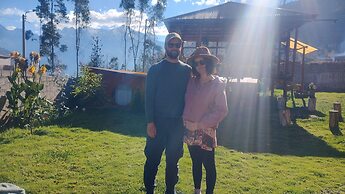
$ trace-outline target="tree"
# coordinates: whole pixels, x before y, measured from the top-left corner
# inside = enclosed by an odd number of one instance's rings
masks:
[[[102,49],[102,45],[98,36],[94,37],[93,38],[93,46],[91,56],[91,60],[89,64],[89,66],[94,67],[100,67],[102,66],[104,62],[103,58],[104,56],[101,51]]]
[[[126,70],[126,65],[124,64],[121,65],[121,70]]]
[[[137,58],[139,49],[140,39],[141,29],[143,21],[143,18],[144,14],[149,7],[148,0],[139,0],[139,5],[138,7],[140,14],[139,24],[137,34],[137,41],[135,45],[134,43],[134,39],[132,35],[132,33],[130,33],[131,37],[132,47],[133,54],[134,66],[134,71],[138,71],[137,62]],[[145,24],[146,26],[146,23]]]
[[[79,59],[80,41],[81,29],[84,28],[85,28],[89,25],[90,21],[89,1],[90,0],[73,0],[74,2],[74,9],[75,23],[76,43],[76,58],[77,72],[77,76],[78,78],[79,66]]]
[[[31,39],[34,34],[33,33],[31,30],[27,30],[29,31],[25,31],[25,39],[27,40]]]
[[[160,23],[163,20],[164,16],[165,8],[166,10],[167,1],[165,0],[157,0],[157,3],[151,7],[150,6],[149,13],[149,18],[148,23],[149,21],[148,29],[147,31],[152,33],[146,33],[148,34],[144,41],[144,52],[142,55],[143,67],[142,66],[143,71],[147,71],[149,67],[148,68],[147,64],[152,64],[158,60],[161,56],[161,49],[160,47],[156,45],[156,39],[155,28],[159,22]],[[147,36],[151,34],[153,36],[153,40],[150,40],[149,36]],[[155,52],[158,51],[158,53]]]
[[[167,0],[158,0],[154,6],[150,7],[149,4],[149,0],[137,0],[138,4],[139,5],[135,6],[135,0],[121,0],[120,7],[125,10],[126,17],[126,21],[124,37],[125,45],[125,65],[127,65],[127,38],[129,34],[131,45],[128,50],[132,51],[134,67],[134,71],[138,71],[138,64],[137,64],[139,53],[139,47],[141,39],[140,37],[142,25],[143,24],[144,14],[151,15],[149,20],[153,30],[154,26],[163,19],[163,16],[167,2]],[[134,10],[136,6],[139,11],[140,15],[138,20],[134,20],[138,18],[137,17]],[[137,31],[131,26],[138,26]],[[137,33],[137,39],[134,38],[136,32]],[[153,32],[155,34],[154,29]]]
[[[44,24],[42,26],[42,30],[43,32],[40,38],[40,54],[43,56],[47,56],[48,60],[51,65],[51,72],[53,73],[55,68],[54,61],[55,53],[54,48],[60,46],[60,40],[61,36],[57,29],[57,24],[63,21],[67,22],[67,10],[65,5],[64,0],[38,0],[39,4],[35,9],[36,14]]]
[[[122,7],[125,11],[126,17],[125,31],[124,36],[125,49],[124,47],[125,55],[125,61],[124,65],[126,70],[127,62],[127,37],[128,29],[130,32],[130,28],[132,16],[134,13],[135,4],[135,0],[121,0],[120,7],[121,9]]]
[[[164,12],[167,5],[167,0],[157,0],[157,1],[156,5],[153,6],[151,11],[150,22],[150,27],[152,28],[153,36],[153,41],[155,45],[156,43],[156,33],[155,28],[159,22],[163,21],[164,17]],[[155,47],[153,47],[153,58],[155,58]]]
[[[62,52],[66,52],[68,48],[67,45],[63,44],[62,46],[61,44],[60,51]]]
[[[164,52],[162,47],[158,45],[153,41],[149,39],[148,38],[145,42],[146,51],[142,53],[141,57],[141,61],[145,64],[143,66],[139,68],[140,71],[147,72],[151,65],[155,63],[164,57]],[[152,53],[156,50],[155,54]]]
[[[119,68],[119,66],[118,57],[112,57],[109,63],[109,69],[113,69],[118,70]]]

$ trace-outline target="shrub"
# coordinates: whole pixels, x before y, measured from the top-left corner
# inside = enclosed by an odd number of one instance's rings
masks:
[[[91,72],[89,68],[85,66],[81,68],[81,76],[77,78],[74,85],[72,85],[72,94],[75,99],[74,99],[76,107],[83,108],[88,107],[94,105],[99,102],[99,95],[102,91],[101,85],[102,79],[102,75]]]

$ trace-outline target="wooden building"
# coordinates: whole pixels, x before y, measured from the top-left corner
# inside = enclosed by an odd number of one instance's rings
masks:
[[[138,72],[132,72],[120,70],[114,70],[94,67],[90,67],[91,71],[98,74],[102,74],[102,85],[105,90],[106,97],[110,103],[109,105],[114,106],[120,106],[127,107],[131,106],[136,103],[143,105],[144,103],[144,95],[145,85],[146,73]]]
[[[197,46],[204,45],[209,47],[212,53],[223,59],[227,49],[230,40],[229,39],[234,32],[237,23],[249,19],[246,12],[254,6],[252,5],[232,2],[228,2],[223,4],[205,9],[165,19],[164,22],[169,32],[178,32],[185,42],[184,47],[184,56],[188,57]],[[253,15],[250,17],[260,17],[273,18],[277,23],[277,30],[278,34],[275,46],[276,52],[275,66],[271,68],[274,70],[272,77],[273,81],[282,80],[285,86],[293,80],[294,67],[296,62],[297,45],[298,35],[298,28],[304,24],[313,21],[317,15],[313,14],[310,14],[277,8],[263,8],[259,15]],[[290,48],[290,39],[293,35],[295,38],[293,49]],[[238,75],[243,78],[249,75]],[[266,38],[264,37],[256,37],[259,38]],[[226,76],[233,76],[229,75],[223,75]],[[253,77],[251,74],[249,77]]]

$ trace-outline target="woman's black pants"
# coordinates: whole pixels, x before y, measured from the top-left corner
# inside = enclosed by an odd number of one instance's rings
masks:
[[[203,164],[206,172],[206,194],[212,194],[215,186],[216,180],[216,172],[215,159],[214,154],[215,156],[214,148],[212,151],[208,151],[203,149],[202,150],[200,146],[188,146],[188,147],[192,161],[192,168],[194,185],[195,189],[200,189],[201,187],[202,173],[202,166]]]

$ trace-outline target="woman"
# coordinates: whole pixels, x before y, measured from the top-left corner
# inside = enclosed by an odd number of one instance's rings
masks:
[[[196,49],[187,61],[192,67],[193,76],[188,83],[185,99],[185,106],[183,116],[185,127],[187,128],[184,140],[187,143],[192,161],[193,180],[194,182],[195,194],[201,194],[202,165],[204,165],[206,172],[206,194],[210,194],[213,193],[216,181],[215,148],[217,146],[216,135],[216,129],[219,123],[226,115],[228,111],[225,89],[226,85],[226,79],[220,77],[214,74],[216,66],[219,62],[219,60],[216,56],[212,55],[207,47],[201,46]]]

